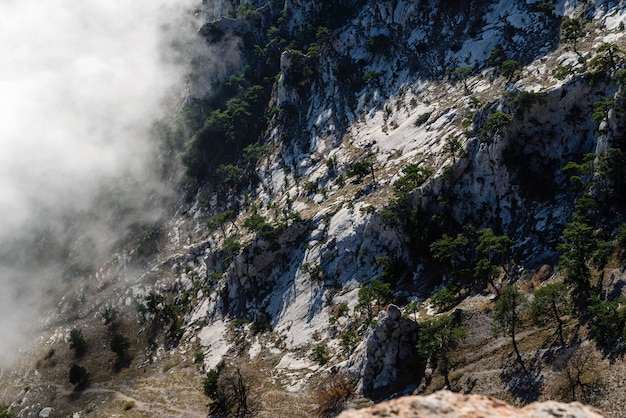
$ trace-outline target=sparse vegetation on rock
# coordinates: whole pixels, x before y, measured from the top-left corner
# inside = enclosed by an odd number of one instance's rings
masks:
[[[128,209],[133,194],[111,191],[97,201],[102,211],[69,214],[52,227],[34,231],[19,255],[0,251],[0,261],[28,265],[54,260],[50,283],[61,283],[40,324],[42,352],[32,356],[37,362],[2,376],[11,410],[26,416],[48,402],[62,415],[119,414],[258,416],[333,416],[346,406],[364,406],[404,392],[430,393],[444,386],[467,393],[484,393],[518,404],[544,399],[583,400],[605,408],[618,417],[626,403],[595,390],[604,386],[623,393],[625,314],[626,207],[623,198],[626,182],[624,87],[625,42],[619,27],[624,5],[569,2],[557,10],[552,2],[475,1],[403,2],[352,0],[283,2],[274,0],[249,2],[203,2],[193,13],[194,35],[174,48],[197,55],[180,98],[167,103],[173,112],[154,127],[158,158],[168,167],[154,183],[174,197],[163,206],[151,195],[138,214]],[[127,230],[106,255],[91,259],[82,252],[113,238],[98,229],[79,231],[70,228],[74,217],[118,223]]]

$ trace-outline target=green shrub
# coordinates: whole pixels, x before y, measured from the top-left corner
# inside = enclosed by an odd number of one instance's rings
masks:
[[[340,345],[344,353],[349,354],[352,352],[357,345],[359,340],[359,336],[356,332],[351,330],[344,333],[341,337],[340,341]]]
[[[457,299],[456,295],[456,291],[453,287],[449,286],[445,286],[436,292],[431,296],[431,302],[438,310],[440,312],[444,311],[450,308],[455,304]]]
[[[487,64],[490,66],[500,66],[506,59],[506,55],[503,47],[501,44],[497,44],[492,50],[487,60]]]
[[[253,18],[258,16],[258,12],[255,10],[254,6],[250,3],[244,3],[237,7],[236,12],[237,17],[245,19]]]
[[[104,322],[105,325],[108,325],[112,323],[117,319],[118,315],[118,313],[116,309],[111,307],[106,307],[102,315]]]
[[[243,247],[238,236],[231,236],[226,238],[224,242],[223,249],[228,252],[238,253]]]
[[[223,164],[219,165],[215,171],[216,180],[219,184],[217,188],[219,191],[236,190],[240,187],[245,174],[245,172],[242,168],[232,164]]]
[[[366,51],[372,54],[383,54],[388,53],[391,45],[391,39],[386,34],[380,34],[375,36],[368,38],[366,46]]]
[[[202,351],[199,350],[194,353],[194,364],[200,365],[204,363],[205,355],[203,351]]]
[[[423,167],[418,163],[414,164],[409,164],[402,169],[403,176],[393,184],[395,195],[400,199],[404,198],[407,194],[416,189],[425,183],[432,173],[432,171]]]
[[[257,214],[253,214],[244,220],[243,226],[251,232],[256,232],[261,230],[266,227],[270,226],[267,220],[264,216]]]
[[[360,161],[353,163],[351,167],[345,172],[348,177],[356,177],[353,181],[355,183],[360,183],[364,177],[371,173],[372,169],[372,163],[365,161]]]
[[[503,127],[507,126],[511,119],[509,115],[499,110],[498,110],[491,114],[481,129],[479,135],[484,138],[489,137],[495,135],[501,131]]]
[[[507,92],[504,96],[504,101],[510,110],[512,114],[514,114],[516,118],[520,119],[524,117],[525,113],[536,103],[545,103],[545,95],[543,94],[532,91],[522,91],[518,92]]]
[[[77,387],[83,387],[87,385],[89,377],[87,370],[83,367],[75,364],[70,368],[69,375],[69,382]]]
[[[211,398],[216,398],[217,393],[218,389],[218,381],[219,375],[225,366],[225,362],[220,362],[217,366],[209,371],[203,382],[203,391],[205,395]]]
[[[245,326],[250,323],[250,320],[246,318],[237,318],[233,320],[233,326],[236,328],[246,327]]]
[[[456,80],[463,80],[466,84],[466,80],[471,74],[474,70],[474,67],[470,66],[461,66],[456,69],[449,75]],[[467,85],[465,84],[464,84],[466,89],[467,89]]]
[[[311,280],[322,281],[324,280],[324,274],[322,266],[318,263],[303,263],[301,267],[302,271],[308,274]]]
[[[554,77],[558,80],[563,80],[568,77],[576,74],[579,70],[575,68],[572,64],[569,64],[558,67],[554,72]]]
[[[313,348],[311,356],[313,360],[320,364],[320,365],[324,365],[328,362],[329,358],[329,356],[327,348],[325,344],[322,344],[317,346]]]
[[[3,405],[1,406],[0,407],[0,418],[14,418],[17,417],[13,414],[9,412],[9,408]]]
[[[543,1],[543,2],[532,4],[532,10],[536,12],[540,12],[545,14],[547,15],[551,15],[555,9],[555,5],[550,1]]]
[[[70,349],[73,349],[75,354],[74,355],[75,358],[79,358],[85,354],[87,350],[87,344],[84,338],[81,330],[75,328],[70,331]]]
[[[432,113],[433,112],[426,112],[428,113],[424,113],[418,116],[414,122],[414,126],[417,127],[419,127],[425,124],[429,119]]]
[[[263,157],[270,153],[270,149],[269,145],[251,144],[244,148],[244,161],[247,163],[254,163]]]
[[[111,338],[110,347],[111,351],[117,354],[119,358],[125,357],[128,351],[131,346],[130,340],[125,336],[121,334],[117,333]]]
[[[398,259],[394,257],[386,256],[375,257],[375,264],[382,268],[381,278],[384,283],[388,284],[392,287],[396,287],[395,286],[403,273],[403,266],[402,262]]]
[[[362,78],[362,80],[366,83],[373,82],[378,78],[378,74],[376,71],[372,70],[367,70],[369,71],[365,72]]]
[[[68,283],[76,279],[83,277],[87,277],[92,271],[91,267],[84,266],[78,263],[71,263],[64,268],[62,275],[63,281]]]
[[[510,80],[518,69],[519,69],[520,65],[519,61],[513,60],[504,60],[501,65],[501,75],[506,78]]]
[[[626,298],[620,297],[610,301],[602,301],[597,298],[592,298],[592,303],[589,309],[592,316],[591,329],[594,341],[599,345],[604,346],[624,334],[624,327],[626,320],[626,310],[624,306],[626,303]]]
[[[309,195],[316,193],[318,190],[318,182],[316,181],[307,181],[304,185],[303,187],[306,194]]]

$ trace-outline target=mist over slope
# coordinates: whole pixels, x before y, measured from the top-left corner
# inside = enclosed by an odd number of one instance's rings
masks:
[[[143,1],[128,3],[93,0],[81,2],[61,1],[52,3],[0,1],[0,54],[4,63],[0,68],[0,185],[0,238],[2,253],[0,333],[4,336],[0,345],[0,357],[4,358],[16,349],[13,339],[20,339],[36,317],[37,307],[50,298],[42,291],[55,287],[64,268],[73,263],[85,266],[111,251],[112,245],[124,231],[122,225],[151,220],[159,210],[161,196],[171,194],[157,169],[158,146],[151,132],[154,123],[175,103],[183,88],[182,81],[188,69],[190,55],[173,44],[187,42],[195,32],[192,10],[193,2]],[[115,205],[124,205],[131,213],[117,214]]]

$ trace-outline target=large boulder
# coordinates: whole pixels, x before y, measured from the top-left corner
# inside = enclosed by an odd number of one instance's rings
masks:
[[[416,352],[418,325],[415,321],[402,317],[400,309],[392,304],[378,315],[376,326],[368,330],[363,342],[357,349],[352,362],[347,369],[349,373],[361,377],[359,390],[370,399],[383,399],[403,388],[410,382],[420,382],[425,365]]]

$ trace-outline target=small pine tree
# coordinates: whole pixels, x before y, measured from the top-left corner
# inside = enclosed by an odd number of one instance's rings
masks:
[[[131,346],[130,340],[125,336],[121,334],[117,333],[112,338],[110,344],[110,348],[112,352],[116,353],[120,360],[126,357],[127,353]]]
[[[118,317],[118,313],[116,309],[111,307],[107,307],[102,314],[103,320],[104,320],[104,324],[107,325],[112,324],[117,318]]]
[[[467,79],[471,74],[474,70],[474,67],[470,66],[462,66],[460,67],[459,67],[451,73],[451,75],[454,79],[463,81],[464,88],[464,92],[467,94],[468,92]]]
[[[566,43],[571,43],[573,51],[578,55],[581,56],[580,52],[577,49],[577,41],[585,35],[584,26],[584,22],[579,19],[573,18],[573,19],[566,16],[563,17],[561,32],[561,42]]]
[[[552,322],[557,324],[557,332],[561,346],[565,346],[563,331],[563,321],[562,317],[571,309],[571,304],[569,299],[567,286],[563,283],[551,283],[539,288],[534,294],[534,298],[531,307],[532,316],[535,323],[541,325]]]
[[[432,304],[436,306],[439,312],[441,312],[452,307],[455,303],[457,301],[456,290],[451,284],[442,288],[436,292],[431,296],[431,300]]]
[[[506,60],[502,62],[501,69],[501,75],[509,81],[510,81],[515,73],[519,68],[520,67],[520,63],[518,61],[514,60]]]
[[[457,164],[456,163],[457,158],[463,155],[465,151],[463,144],[459,139],[458,135],[450,135],[445,138],[444,145],[442,151],[443,154],[452,158],[453,164]]]
[[[405,312],[408,314],[412,314],[413,316],[414,321],[417,321],[419,311],[423,308],[423,303],[419,301],[413,301],[408,304],[407,304],[405,308]]]
[[[389,299],[391,292],[389,283],[385,283],[379,280],[373,279],[368,286],[360,287],[358,294],[358,302],[356,309],[365,312],[369,322],[373,318],[374,314],[378,312]]]
[[[87,344],[84,338],[81,330],[75,328],[70,331],[70,349],[74,349],[74,357],[77,358],[82,357],[86,353],[87,349]]]
[[[444,315],[431,320],[425,323],[420,327],[419,334],[419,340],[416,348],[419,354],[425,359],[430,359],[436,362],[439,370],[443,376],[447,388],[452,389],[449,378],[449,374],[453,366],[453,362],[451,356],[451,352],[457,348],[458,344],[467,334],[466,330],[463,326],[454,323],[452,316],[448,315]]]
[[[75,364],[70,368],[69,375],[69,380],[71,384],[75,385],[76,388],[81,388],[86,386],[88,382],[89,376],[88,371],[83,367]]]
[[[506,334],[511,338],[513,347],[519,362],[525,371],[525,366],[517,344],[516,338],[517,329],[523,325],[523,317],[527,307],[528,303],[525,297],[516,286],[509,286],[504,291],[495,304],[493,311],[493,316],[492,331],[494,335]]]
[[[566,281],[575,285],[574,294],[574,299],[577,306],[581,309],[585,308],[589,302],[591,287],[590,283],[592,278],[590,266],[598,267],[602,267],[605,259],[604,255],[607,251],[607,243],[598,236],[598,235],[582,216],[575,214],[573,220],[568,223],[564,229],[562,238],[563,242],[558,245],[557,249],[561,251],[561,256],[559,260],[559,268],[566,273]]]

